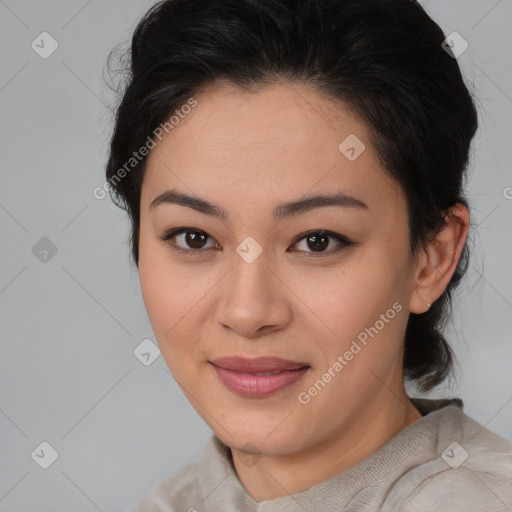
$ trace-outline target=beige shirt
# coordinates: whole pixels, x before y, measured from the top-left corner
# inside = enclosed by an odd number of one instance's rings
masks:
[[[214,434],[208,441],[201,456],[178,472],[153,487],[148,495],[128,512],[364,512],[512,512],[512,444],[480,425],[462,412],[463,402],[458,399],[444,400],[410,399],[424,416],[399,432],[375,452],[350,468],[303,491],[275,499],[259,502],[252,499],[240,482],[233,467],[230,449]]]

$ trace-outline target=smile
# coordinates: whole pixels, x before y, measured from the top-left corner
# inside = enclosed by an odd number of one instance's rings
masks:
[[[298,363],[277,358],[246,359],[237,357],[226,357],[210,362],[220,381],[230,390],[240,395],[251,397],[264,397],[272,395],[290,386],[300,380],[311,367],[305,363]]]

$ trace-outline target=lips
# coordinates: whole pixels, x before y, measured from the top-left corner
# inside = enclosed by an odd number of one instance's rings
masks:
[[[216,359],[210,363],[221,382],[231,391],[243,396],[263,398],[274,394],[296,383],[310,370],[310,366],[302,362],[296,362],[275,357],[266,357],[251,359],[232,356]]]
[[[288,370],[295,370],[310,366],[304,362],[296,362],[275,357],[264,357],[249,359],[236,356],[228,356],[213,360],[212,362],[215,366],[229,370],[255,374],[269,372],[276,373]]]

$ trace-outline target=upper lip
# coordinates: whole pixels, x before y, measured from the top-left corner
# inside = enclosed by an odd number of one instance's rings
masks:
[[[248,373],[272,371],[293,370],[309,366],[307,363],[301,362],[296,362],[275,357],[262,357],[250,359],[237,356],[226,356],[211,361],[214,365],[225,369],[238,371]]]

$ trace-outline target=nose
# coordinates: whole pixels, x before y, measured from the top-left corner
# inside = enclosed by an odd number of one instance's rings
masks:
[[[234,267],[223,282],[223,286],[220,290],[221,296],[215,314],[215,322],[223,327],[231,330],[240,336],[252,339],[277,330],[283,329],[290,323],[292,316],[289,296],[290,292],[262,254],[253,263],[248,263],[238,256],[235,260]]]

